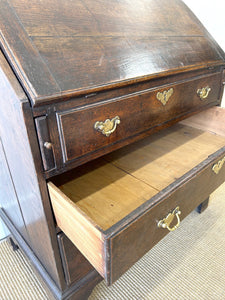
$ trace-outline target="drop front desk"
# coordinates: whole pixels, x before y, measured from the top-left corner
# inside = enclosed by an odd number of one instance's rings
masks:
[[[0,215],[12,233],[13,241],[26,253],[51,297],[58,299],[87,299],[95,285],[103,279],[110,285],[169,232],[178,228],[182,219],[198,206],[200,212],[207,207],[208,197],[225,179],[225,110],[220,107],[225,77],[225,54],[183,2],[178,0],[94,1],[87,0],[77,1],[58,0],[38,1],[0,0],[0,38],[1,43],[0,68]]]

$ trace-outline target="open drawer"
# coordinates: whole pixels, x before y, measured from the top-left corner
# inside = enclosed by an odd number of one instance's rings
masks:
[[[110,285],[116,280],[130,267],[152,247],[170,231],[177,228],[181,220],[202,202],[221,184],[225,181],[225,109],[214,107],[172,127],[162,131],[139,142],[123,148],[104,157],[52,179],[48,184],[51,201],[57,223],[62,230]]]

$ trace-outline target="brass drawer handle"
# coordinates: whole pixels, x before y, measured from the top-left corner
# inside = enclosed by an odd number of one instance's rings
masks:
[[[165,106],[167,103],[169,99],[172,95],[174,90],[172,89],[174,88],[170,88],[168,91],[158,92],[156,96],[157,100],[158,100]]]
[[[218,174],[223,166],[225,162],[225,156],[224,158],[220,160],[215,164],[213,165],[212,169],[215,174]]]
[[[208,97],[209,93],[211,90],[212,89],[208,86],[202,88],[197,90],[197,94],[200,98],[202,100],[206,99]]]
[[[179,207],[176,207],[172,212],[168,214],[166,218],[163,219],[158,222],[158,227],[161,228],[159,227],[163,228],[167,228],[169,231],[173,231],[175,230],[179,227],[180,223],[180,219],[179,215],[181,214],[181,210],[180,212]],[[173,227],[171,229],[170,225],[172,222],[174,218],[175,216],[177,219],[177,224]]]
[[[101,121],[97,121],[94,125],[94,129],[101,132],[104,135],[108,137],[111,134],[115,131],[118,124],[120,124],[120,120],[119,116],[117,116],[111,119],[107,119],[103,122]]]

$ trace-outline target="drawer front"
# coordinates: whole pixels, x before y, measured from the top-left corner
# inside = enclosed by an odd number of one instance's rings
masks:
[[[65,277],[67,285],[69,286],[85,277],[88,273],[94,270],[93,266],[87,260],[74,245],[65,235],[64,233],[59,233],[57,236],[58,241],[59,245],[60,253],[62,261]]]
[[[48,185],[53,208],[58,225],[95,268],[105,279],[108,284],[112,284],[116,280],[141,257],[170,231],[165,228],[158,228],[157,223],[162,220],[178,206],[181,213],[179,216],[181,220],[186,216],[202,202],[220,185],[225,181],[225,147],[212,155],[179,179],[169,186],[117,223],[105,231],[104,231],[91,220],[66,196],[51,182]],[[175,215],[174,222],[170,227],[175,226],[178,220]]]
[[[196,111],[209,104],[217,101],[219,97],[221,73],[217,73],[212,75],[186,82],[168,86],[155,90],[148,90],[125,97],[118,98],[84,108],[76,109],[57,113],[57,120],[64,163],[67,163],[85,155],[86,154],[116,143],[130,137],[134,136],[151,128],[192,111]],[[200,90],[204,88],[208,88],[208,90]]]
[[[180,187],[173,192],[171,194],[160,201],[156,200],[156,205],[147,211],[141,216],[137,217],[137,219],[112,237],[110,241],[111,254],[110,255],[109,266],[111,266],[109,278],[111,284],[116,280],[136,262],[141,257],[164,237],[169,231],[167,228],[158,228],[158,222],[166,217],[178,206],[181,213],[179,216],[180,220],[184,219],[187,215],[206,199],[217,188],[225,181],[225,153],[223,149],[223,153],[206,167],[202,168],[203,164],[192,170],[186,175],[181,178],[180,183]],[[176,217],[174,217],[174,222],[170,227],[176,226],[178,221]],[[181,182],[185,179],[185,183]],[[168,190],[169,192],[170,187],[169,185]]]

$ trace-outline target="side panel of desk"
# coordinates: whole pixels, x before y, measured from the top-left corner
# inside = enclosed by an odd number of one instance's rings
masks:
[[[21,211],[16,193],[8,166],[8,165],[2,143],[0,137],[0,205],[4,210],[4,211],[12,221],[14,225],[16,228],[24,238],[25,240],[29,240],[28,239],[26,228],[23,219]],[[0,135],[1,137],[1,133],[0,131]]]
[[[15,191],[14,196],[17,195],[18,202],[9,195],[2,205],[8,216],[13,224],[17,223],[17,229],[21,228],[20,232],[22,236],[57,285],[62,288],[65,283],[56,236],[53,218],[47,192],[45,180],[42,175],[42,171],[41,160],[34,127],[33,119],[28,99],[24,93],[3,55],[0,52],[0,109],[1,107],[0,124],[1,139],[3,145],[8,167]],[[10,202],[18,205],[14,212],[10,212],[8,206]],[[6,189],[13,193],[9,186]]]

